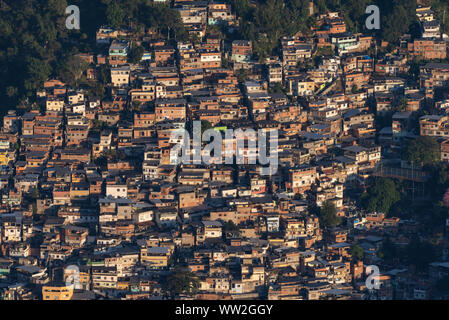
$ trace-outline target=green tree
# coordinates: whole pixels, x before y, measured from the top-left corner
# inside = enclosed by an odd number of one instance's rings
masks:
[[[105,96],[105,86],[98,82],[94,82],[94,83],[90,85],[89,91],[88,93],[90,97],[97,97],[101,99],[103,99]]]
[[[416,235],[410,241],[406,248],[406,251],[408,263],[415,265],[418,271],[422,271],[426,270],[429,263],[437,259],[437,252],[436,248],[429,243],[421,241]]]
[[[361,203],[364,208],[371,212],[379,212],[388,213],[390,209],[393,204],[400,200],[400,194],[393,180],[385,178],[376,177],[372,186],[368,188],[368,191],[361,196]]]
[[[98,82],[102,84],[104,87],[107,83],[111,82],[110,75],[110,67],[106,65],[101,65],[98,69]]]
[[[428,167],[431,174],[430,178],[426,184],[426,187],[434,198],[438,200],[442,200],[441,199],[449,187],[449,165],[443,162],[439,162],[435,164]],[[446,199],[445,202],[449,202]]]
[[[202,136],[204,132],[209,129],[213,128],[213,126],[209,121],[205,120],[201,120],[201,134]]]
[[[223,223],[223,230],[226,231],[234,231],[239,230],[238,226],[232,221],[227,221]]]
[[[175,40],[188,40],[188,34],[185,28],[180,15],[179,11],[172,9],[168,6],[163,4],[148,4],[141,8],[141,21],[146,27],[150,27],[154,28],[159,32],[165,34],[167,38],[174,37]]]
[[[118,27],[124,24],[125,21],[126,11],[120,6],[118,2],[115,1],[107,7],[106,13],[107,19],[109,23],[112,27]]]
[[[429,165],[434,164],[440,161],[440,149],[438,141],[434,137],[426,136],[420,136],[416,139],[411,141],[407,146],[404,154],[405,156],[405,160],[421,165]]]
[[[167,286],[167,290],[171,293],[172,297],[182,294],[186,294],[190,295],[195,293],[198,289],[200,284],[197,276],[193,273],[183,268],[177,267],[172,274],[168,276],[166,284]]]
[[[394,111],[405,111],[407,108],[407,100],[404,98],[400,100],[397,105],[396,104],[393,108]]]
[[[238,73],[237,76],[239,84],[240,83],[244,83],[247,79],[247,70],[246,70],[242,68],[241,68]]]
[[[31,194],[31,198],[34,200],[36,200],[40,198],[40,193],[38,188],[34,188],[32,193]]]
[[[378,257],[379,257],[389,262],[398,257],[398,253],[399,253],[396,247],[389,237],[387,237],[383,242],[381,247],[379,251],[377,253]]]
[[[350,251],[351,255],[353,259],[353,260],[357,261],[361,261],[363,259],[364,255],[364,251],[362,247],[356,244],[357,245],[352,246],[351,250]]]
[[[62,81],[69,84],[73,86],[77,86],[79,82],[87,68],[88,63],[84,61],[80,58],[76,56],[69,56],[60,67],[58,71],[59,77]]]
[[[381,16],[381,23],[383,27],[381,30],[381,38],[389,42],[393,43],[397,42],[399,38],[402,34],[407,33],[416,20],[417,19],[415,14],[416,10],[416,1],[412,0],[394,0],[390,2],[382,1],[381,12],[386,12],[387,14]]]
[[[300,194],[298,193],[294,195],[293,199],[296,200],[300,200],[304,197]]]
[[[30,96],[33,93],[42,86],[43,82],[48,79],[48,78],[51,73],[51,69],[50,65],[46,62],[37,58],[29,57],[25,61],[27,68],[27,77],[24,83],[25,88]]]
[[[285,93],[286,90],[285,89],[282,84],[278,82],[268,88],[269,93]]]
[[[320,224],[325,227],[328,228],[332,228],[338,226],[341,222],[341,218],[337,216],[337,211],[335,206],[332,202],[328,201],[326,201],[321,208],[320,207],[319,214]]]
[[[128,55],[128,62],[135,64],[141,63],[140,62],[141,60],[144,52],[144,48],[141,46],[132,46]]]

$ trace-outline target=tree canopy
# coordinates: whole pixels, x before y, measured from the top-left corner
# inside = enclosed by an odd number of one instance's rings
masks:
[[[174,296],[182,294],[191,294],[197,291],[200,284],[197,276],[193,273],[185,269],[179,267],[174,270],[172,274],[167,277],[166,285],[169,292]]]
[[[408,262],[416,266],[419,271],[424,271],[427,267],[429,263],[436,260],[438,256],[436,249],[433,245],[428,242],[421,241],[416,235],[410,241],[406,249],[406,253]]]
[[[131,63],[136,64],[140,62],[142,58],[143,54],[145,50],[142,46],[137,46],[135,45],[130,48],[130,51],[128,55],[128,61]]]
[[[400,194],[393,180],[386,178],[376,177],[373,184],[370,188],[369,187],[367,192],[362,195],[361,199],[361,203],[364,208],[371,212],[379,212],[388,213],[390,209],[393,204],[400,200]]]
[[[233,8],[240,19],[241,37],[254,42],[254,51],[257,58],[263,58],[274,52],[278,45],[279,36],[291,36],[300,31],[306,33],[315,25],[315,19],[309,15],[309,0],[230,0]],[[355,33],[359,32],[374,33],[380,38],[389,42],[397,42],[401,35],[414,30],[417,24],[416,11],[416,1],[408,0],[314,0],[314,13],[324,13],[328,11],[341,11],[349,31]],[[365,12],[368,5],[376,5],[380,8],[381,30],[366,30],[365,21],[368,16]],[[250,4],[256,2],[256,7]]]
[[[438,141],[434,137],[426,136],[421,136],[416,139],[411,141],[407,146],[405,152],[405,159],[410,162],[420,165],[430,165],[439,162],[440,158],[440,149]]]
[[[10,108],[16,105],[20,100],[33,97],[36,91],[53,72],[56,63],[63,53],[71,49],[71,44],[67,41],[70,33],[75,37],[80,34],[79,31],[69,31],[65,26],[65,9],[67,5],[67,0],[45,0],[41,1],[29,0],[16,0],[12,1],[2,1],[0,8],[0,46],[0,96],[5,97],[0,100],[1,113],[5,113]]]
[[[325,227],[330,228],[332,228],[338,226],[341,222],[341,218],[337,216],[337,210],[335,206],[332,202],[328,201],[326,201],[321,208],[320,207],[319,214],[320,224]]]
[[[361,261],[363,259],[364,255],[364,251],[362,247],[356,244],[357,245],[352,246],[351,250],[350,251],[351,255],[353,259],[353,260],[357,261]]]
[[[57,75],[60,80],[73,86],[77,86],[79,81],[83,75],[88,65],[88,64],[80,58],[75,56],[70,56],[65,59],[59,68],[56,72]]]
[[[3,0],[0,7],[0,66],[0,96],[4,97],[0,102],[0,115],[27,99],[32,101],[35,97],[36,90],[42,87],[44,81],[51,77],[61,77],[68,83],[80,80],[81,65],[70,57],[79,52],[92,51],[95,41],[96,30],[103,25],[117,26],[152,27],[174,39],[183,40],[188,37],[178,11],[171,8],[165,4],[155,4],[145,0],[74,0],[69,3],[80,7],[81,30],[68,30],[65,25],[66,16],[65,9],[69,4],[67,0]],[[131,51],[133,62],[138,59],[141,49],[137,48],[135,52]]]
[[[383,242],[381,247],[379,251],[377,253],[378,256],[388,262],[393,261],[393,259],[398,258],[399,254],[398,250],[395,245],[388,236]]]

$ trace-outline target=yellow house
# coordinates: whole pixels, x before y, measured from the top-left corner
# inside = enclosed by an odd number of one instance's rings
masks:
[[[62,100],[54,99],[48,99],[46,102],[46,110],[49,111],[62,112],[64,107],[64,101]]]
[[[73,285],[69,286],[43,286],[42,289],[42,294],[43,300],[71,300],[73,293],[74,288]]]
[[[14,158],[14,153],[9,151],[1,151],[0,154],[0,165],[7,165],[10,161],[14,161],[15,157]]]
[[[285,241],[284,239],[280,238],[272,238],[268,239],[268,240],[270,244],[278,246],[278,245],[282,245]]]
[[[117,290],[129,290],[130,283],[129,279],[123,278],[119,278],[117,282]]]
[[[76,184],[72,184],[70,191],[70,198],[72,199],[88,197],[90,193],[90,190],[88,185],[83,183],[80,183]]]
[[[76,173],[78,172],[73,172],[71,176],[72,176],[72,183],[80,183],[84,181],[84,176],[80,174]]]
[[[168,266],[168,261],[170,254],[170,249],[166,247],[151,247],[149,248],[145,248],[141,249],[141,262],[146,265],[150,266],[154,268],[164,268]]]

